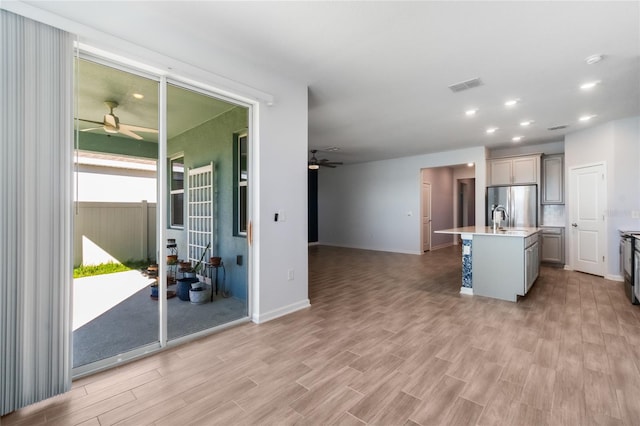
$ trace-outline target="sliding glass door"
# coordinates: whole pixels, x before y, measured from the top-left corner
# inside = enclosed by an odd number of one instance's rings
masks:
[[[118,357],[123,354],[158,342],[159,317],[157,303],[151,296],[151,286],[156,284],[157,268],[156,251],[157,165],[158,145],[158,80],[85,59],[78,59],[76,63],[76,108],[75,205],[73,307],[73,367],[79,371],[85,366]]]
[[[249,107],[175,82],[168,84],[163,79],[93,60],[79,59],[76,64],[76,194],[73,359],[74,374],[80,375],[212,330],[222,325],[248,317],[248,248],[247,239],[249,175]],[[164,124],[159,117],[167,117]]]
[[[246,232],[247,210],[246,196],[237,198],[238,186],[242,174],[246,182],[246,142],[244,142],[244,164],[239,168],[237,151],[240,138],[247,139],[249,108],[176,84],[169,84],[167,88],[167,162],[171,166],[179,158],[182,166],[182,199],[175,199],[176,171],[172,169],[168,182],[171,198],[166,231],[169,245],[174,245],[178,260],[177,265],[168,265],[170,299],[167,304],[168,339],[173,340],[248,316],[247,265],[248,250]]]

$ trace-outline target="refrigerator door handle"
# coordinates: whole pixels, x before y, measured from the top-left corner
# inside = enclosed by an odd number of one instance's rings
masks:
[[[515,204],[513,194],[513,189],[510,189],[508,193],[509,203],[509,210],[508,208],[509,215],[508,222],[507,222],[509,227],[513,227],[514,226],[515,216]]]

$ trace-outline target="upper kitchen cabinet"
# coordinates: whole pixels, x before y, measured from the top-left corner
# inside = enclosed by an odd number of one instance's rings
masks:
[[[501,185],[538,184],[539,156],[537,155],[532,156],[525,156],[501,158],[497,159],[492,159],[488,161],[488,186]]]
[[[564,204],[564,169],[563,165],[564,155],[560,154],[545,156],[542,159],[542,195],[541,204]]]

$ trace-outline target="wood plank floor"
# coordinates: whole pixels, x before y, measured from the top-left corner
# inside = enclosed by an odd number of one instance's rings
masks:
[[[169,425],[332,425],[638,425],[640,420],[640,307],[630,305],[624,295],[622,284],[583,274],[545,267],[530,294],[516,303],[460,295],[460,247],[448,248],[417,256],[317,246],[310,248],[310,298],[313,307],[261,325],[246,324],[110,371],[76,381],[71,392],[25,408],[2,418],[2,425],[142,425],[146,424]]]

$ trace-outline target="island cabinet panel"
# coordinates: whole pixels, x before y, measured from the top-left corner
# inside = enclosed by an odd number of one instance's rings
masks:
[[[524,238],[516,238],[474,235],[472,256],[473,270],[473,294],[483,296],[516,302],[518,295],[524,295],[526,291],[525,244]]]

